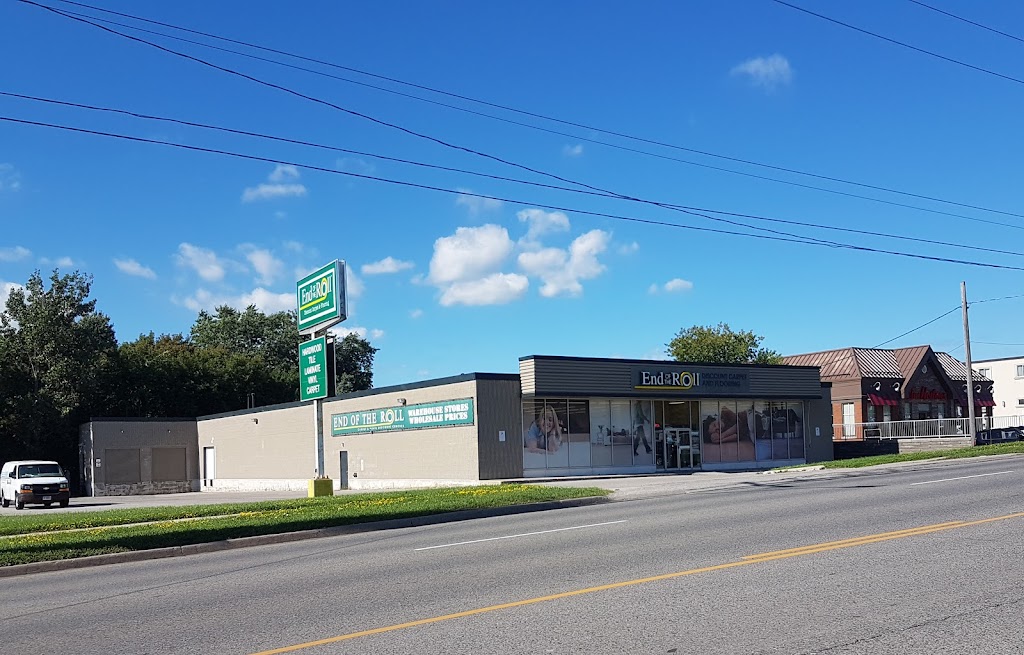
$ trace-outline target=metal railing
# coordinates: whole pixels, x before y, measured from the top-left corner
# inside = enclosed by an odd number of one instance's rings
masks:
[[[965,437],[969,435],[969,418],[949,418],[943,419],[911,420],[879,422],[834,424],[834,440],[910,439],[920,438]],[[1006,416],[1002,417],[980,417],[975,419],[975,434],[985,430],[1020,427],[1024,427],[1024,416]]]

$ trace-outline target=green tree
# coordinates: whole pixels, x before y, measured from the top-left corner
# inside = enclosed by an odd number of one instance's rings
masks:
[[[0,318],[0,459],[31,457],[52,458],[73,469],[77,466],[78,425],[103,408],[114,393],[116,381],[117,344],[113,329],[107,316],[96,311],[96,300],[89,300],[92,278],[77,271],[63,276],[55,269],[46,286],[39,271],[34,272],[23,289],[12,290]]]
[[[225,352],[248,357],[254,362],[260,362],[269,372],[270,378],[261,385],[256,376],[251,379],[250,388],[242,393],[256,393],[258,405],[298,400],[298,344],[304,339],[298,333],[295,312],[279,312],[267,315],[251,305],[242,312],[227,306],[219,306],[212,314],[202,310],[191,330],[190,341],[201,349],[221,349]],[[364,338],[351,333],[336,341],[335,355],[338,393],[348,393],[372,388],[372,367],[376,349]],[[242,364],[235,362],[236,368]]]
[[[681,329],[667,346],[667,354],[678,361],[716,363],[740,363],[779,364],[783,359],[778,352],[759,347],[764,338],[749,331],[734,332],[727,323],[720,323],[716,326],[695,326],[685,329]]]
[[[378,350],[366,340],[353,333],[349,333],[342,339],[335,342],[335,355],[337,375],[337,393],[341,394],[364,390],[372,388],[373,375],[372,368],[375,354]]]

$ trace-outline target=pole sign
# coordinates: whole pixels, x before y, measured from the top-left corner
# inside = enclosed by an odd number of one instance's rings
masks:
[[[317,330],[322,330],[347,319],[346,285],[345,280],[345,262],[335,260],[301,279],[297,284],[296,291],[298,332],[303,333],[313,333]]]
[[[321,337],[299,344],[300,386],[300,401],[306,401],[328,397],[328,390],[327,348],[326,337]]]

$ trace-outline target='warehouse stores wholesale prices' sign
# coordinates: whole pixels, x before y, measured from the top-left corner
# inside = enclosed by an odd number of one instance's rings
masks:
[[[466,425],[472,425],[474,421],[474,404],[471,398],[438,402],[367,410],[363,411],[331,415],[331,432],[333,436],[377,432]]]

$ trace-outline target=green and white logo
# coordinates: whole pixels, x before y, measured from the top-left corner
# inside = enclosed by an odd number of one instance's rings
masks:
[[[345,263],[336,260],[305,277],[298,282],[296,292],[298,329],[300,333],[311,332],[317,329],[324,329],[346,319],[345,278]]]

